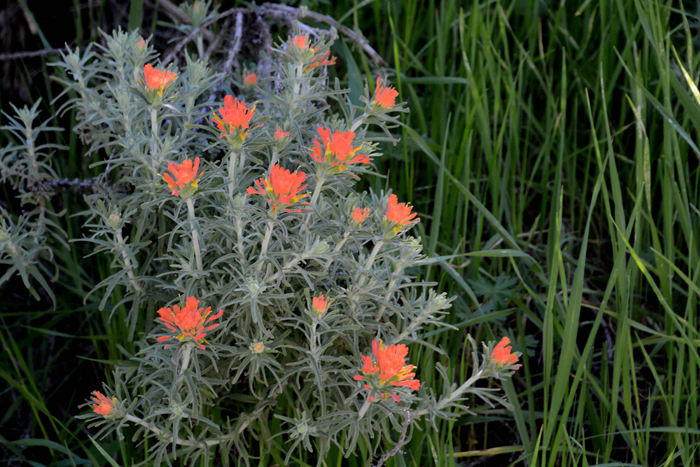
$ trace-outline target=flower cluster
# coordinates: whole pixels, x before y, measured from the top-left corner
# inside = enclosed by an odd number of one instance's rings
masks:
[[[384,218],[387,228],[387,233],[397,235],[402,228],[420,221],[416,213],[411,213],[412,207],[404,203],[398,203],[397,195],[391,194],[388,201],[387,211]]]
[[[309,43],[305,35],[292,37],[291,41],[292,45],[300,51],[314,54],[318,51],[318,47],[316,48],[310,47]],[[324,55],[314,58],[311,63],[307,68],[307,70],[321,66],[330,66],[336,63],[336,57],[327,58],[331,51],[327,51]]]
[[[156,69],[150,63],[145,65],[143,69],[147,94],[150,102],[156,102],[158,98],[162,97],[164,92],[177,78],[177,73],[167,70]],[[138,81],[141,82],[140,78]]]
[[[255,111],[255,104],[250,108],[243,102],[233,98],[231,95],[226,95],[224,99],[224,106],[219,108],[220,115],[213,113],[213,121],[222,133],[217,137],[222,138],[226,138],[235,149],[240,148],[248,134],[249,122],[253,118]]]
[[[331,130],[320,127],[317,130],[323,142],[323,149],[317,138],[314,138],[311,156],[315,161],[319,163],[319,170],[322,170],[329,174],[341,172],[348,169],[351,164],[369,164],[370,160],[368,156],[363,154],[355,155],[361,148],[352,146],[355,133],[351,131],[347,131],[343,133],[337,131],[331,136]]]
[[[373,104],[385,109],[391,108],[395,106],[395,100],[398,95],[398,91],[390,87],[383,86],[381,78],[378,77],[376,81],[376,89]]]
[[[170,307],[158,309],[159,320],[168,328],[169,334],[157,338],[158,342],[164,342],[175,338],[181,342],[194,342],[198,348],[205,350],[204,344],[208,343],[204,338],[208,332],[216,328],[220,323],[215,323],[208,326],[205,325],[221,317],[224,311],[221,310],[213,316],[209,316],[211,312],[211,306],[206,309],[198,308],[199,302],[194,296],[187,297],[185,305],[181,307],[176,305],[171,309]]]
[[[186,199],[194,195],[198,187],[199,178],[197,178],[197,174],[200,161],[198,156],[194,161],[190,160],[186,160],[181,164],[177,164],[170,162],[168,169],[173,175],[167,173],[163,175],[163,179],[167,184],[173,195]]]
[[[92,406],[94,412],[105,417],[109,416],[112,412],[114,408],[116,402],[116,398],[109,398],[105,396],[105,395],[98,391],[93,391]]]
[[[384,346],[381,340],[372,340],[372,356],[362,356],[363,364],[361,371],[363,375],[355,375],[354,380],[365,381],[365,389],[370,391],[367,400],[371,402],[377,399],[385,399],[390,397],[397,402],[401,400],[396,393],[398,387],[404,387],[414,390],[418,390],[420,386],[420,380],[414,379],[416,366],[405,364],[405,359],[408,353],[408,347],[404,344]]]
[[[489,358],[499,369],[516,370],[522,366],[517,364],[519,355],[519,353],[511,353],[512,347],[507,344],[510,344],[510,339],[504,336],[499,343],[494,348]]]
[[[270,176],[265,176],[255,181],[255,188],[250,186],[247,190],[247,194],[258,194],[264,196],[272,208],[271,214],[276,214],[279,209],[283,209],[287,212],[301,212],[301,209],[288,209],[299,201],[308,194],[302,192],[308,185],[302,185],[306,179],[306,174],[298,171],[292,172],[286,169],[282,168],[279,164],[275,164],[270,171]]]

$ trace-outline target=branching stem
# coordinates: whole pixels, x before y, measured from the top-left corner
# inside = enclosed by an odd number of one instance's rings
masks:
[[[138,283],[134,273],[132,264],[131,259],[124,249],[125,243],[120,229],[115,229],[115,233],[120,249],[120,251],[126,267],[127,274],[129,278],[131,286],[139,293],[142,293],[142,288]]]
[[[188,211],[188,218],[191,223],[192,227],[192,240],[194,248],[196,263],[198,270],[203,271],[202,253],[201,253],[199,236],[195,214],[193,201],[191,197],[186,199]]]

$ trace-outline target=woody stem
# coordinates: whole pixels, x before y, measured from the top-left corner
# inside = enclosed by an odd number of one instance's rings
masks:
[[[203,269],[202,256],[200,248],[200,244],[199,235],[197,227],[194,209],[193,199],[189,196],[186,200],[188,211],[188,218],[192,225],[192,240],[194,248],[195,257],[198,270],[202,271]]]

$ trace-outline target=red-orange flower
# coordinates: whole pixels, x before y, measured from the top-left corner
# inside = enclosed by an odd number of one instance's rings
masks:
[[[154,69],[151,64],[147,64],[144,66],[145,84],[148,90],[157,92],[160,97],[166,88],[177,79],[177,74],[174,72],[166,70]]]
[[[292,44],[294,45],[301,50],[303,50],[307,48],[307,40],[305,35],[300,35],[302,36],[296,36],[291,39]]]
[[[374,101],[372,102],[384,108],[392,108],[395,104],[395,99],[398,95],[398,91],[397,91],[391,87],[386,87],[381,84],[382,82],[381,78],[378,77],[376,83],[376,91]]]
[[[324,295],[320,295],[322,296],[312,298],[312,307],[314,312],[320,316],[324,314],[327,310],[330,304],[330,301],[326,300]]]
[[[369,208],[365,208],[363,209],[359,208],[355,208],[352,214],[352,216],[353,220],[359,224],[361,224],[366,219],[370,212]]]
[[[163,179],[171,190],[173,195],[187,198],[193,195],[197,191],[199,178],[197,178],[197,172],[199,168],[199,157],[195,157],[194,164],[192,160],[186,160],[181,164],[177,164],[170,162],[168,169],[173,174],[174,178],[169,174],[163,175]]]
[[[274,139],[278,141],[290,135],[290,132],[284,132],[283,129],[278,126],[276,126],[276,130],[274,134]]]
[[[514,353],[511,353],[512,347],[507,345],[511,343],[508,337],[503,337],[501,341],[496,346],[493,350],[491,354],[491,359],[495,361],[498,364],[504,366],[509,366],[517,364],[518,360],[518,356]],[[520,366],[518,364],[518,369]]]
[[[420,386],[420,380],[414,379],[416,366],[405,364],[405,359],[408,353],[408,347],[403,344],[384,347],[381,340],[373,340],[372,344],[373,356],[362,356],[363,364],[361,371],[364,375],[355,375],[354,379],[360,381],[366,381],[365,388],[370,391],[369,401],[379,398],[387,398],[391,396],[397,403],[400,399],[389,386],[402,386],[414,390],[418,390]]]
[[[393,226],[394,234],[397,234],[404,226],[419,222],[420,218],[416,218],[417,214],[415,213],[411,213],[412,207],[404,203],[398,203],[397,195],[391,194],[389,198],[388,207],[385,219]]]
[[[299,193],[307,187],[307,185],[302,185],[306,179],[306,173],[297,171],[291,172],[283,168],[278,164],[274,165],[271,170],[269,178],[265,176],[255,181],[255,185],[257,189],[253,187],[248,187],[247,194],[258,194],[265,197],[272,207],[272,213],[276,213],[278,208],[284,208],[296,204],[299,200],[307,195],[307,193]],[[300,212],[300,209],[284,209],[288,212]]]
[[[171,308],[162,308],[157,312],[160,316],[158,319],[169,329],[170,335],[158,337],[158,343],[172,339],[177,339],[181,341],[193,341],[201,349],[205,348],[203,343],[208,343],[204,338],[209,331],[217,327],[220,323],[215,323],[209,326],[205,327],[206,324],[222,316],[224,310],[221,310],[213,316],[209,316],[211,312],[211,306],[206,309],[198,308],[199,301],[193,296],[186,298],[186,304],[181,308],[176,305]]]
[[[331,130],[320,127],[317,130],[322,139],[325,148],[323,151],[317,138],[314,139],[314,147],[310,156],[319,163],[333,167],[338,172],[348,169],[349,164],[370,164],[370,158],[364,154],[355,155],[360,149],[360,147],[353,147],[352,142],[356,134],[350,130],[343,133],[336,131],[331,138]]]
[[[257,82],[257,76],[255,72],[243,72],[243,81],[246,86],[254,86]]]
[[[94,412],[100,415],[106,416],[112,413],[114,404],[117,400],[114,398],[110,399],[98,391],[94,391],[91,393],[95,396],[92,399],[93,404],[92,406]]]
[[[313,60],[307,68],[307,70],[320,66],[327,66],[336,64],[337,57],[332,57],[329,59],[327,59],[330,53],[329,49],[324,55]],[[310,46],[308,41],[305,35],[296,36],[291,39],[291,43],[295,46],[301,51],[308,50],[314,53],[318,50],[318,47],[314,48]]]
[[[146,40],[144,38],[140,38],[140,39],[137,44],[137,45],[140,49],[144,49],[147,44]]]
[[[254,115],[255,105],[248,109],[244,101],[240,102],[231,95],[227,95],[224,99],[224,107],[220,107],[219,112],[221,116],[214,113],[213,119],[217,126],[224,133],[218,137],[232,136],[236,133],[242,142],[248,134],[245,129],[249,128],[249,122]]]

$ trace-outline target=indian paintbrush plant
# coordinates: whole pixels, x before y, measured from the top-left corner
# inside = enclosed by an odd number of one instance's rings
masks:
[[[474,385],[480,378],[506,378],[520,366],[507,338],[479,349],[470,337],[472,374],[464,383],[452,383],[445,367],[436,366],[447,388],[440,395],[421,383],[420,369],[408,361],[409,347],[426,345],[425,328],[441,328],[452,299],[433,290],[434,283],[416,282],[407,271],[426,262],[420,241],[408,234],[419,219],[410,205],[390,193],[357,193],[355,183],[370,171],[381,141],[397,142],[390,132],[406,108],[385,78],[377,78],[372,92],[366,85],[361,107],[353,106],[345,89],[329,78],[327,67],[335,65],[328,40],[299,33],[272,48],[269,74],[245,72],[241,83],[225,81],[207,62],[185,55],[184,63],[161,64],[152,47],[135,33],[106,35],[104,48],[68,51],[55,66],[64,71],[68,108],[77,109],[77,132],[90,149],[102,155],[102,184],[85,197],[88,235],[81,240],[94,244],[94,252],[110,257],[112,274],[94,288],[103,309],[117,285],[127,292],[114,308],[127,307],[130,335],[137,350],[124,364],[115,365],[110,384],[94,391],[85,417],[101,438],[134,426],[133,442],[148,440],[148,463],[159,465],[215,456],[228,466],[231,457],[252,466],[260,452],[272,447],[286,453],[285,464],[302,448],[320,465],[332,445],[348,456],[366,453],[367,461],[394,453],[414,430],[408,420],[458,417],[467,411],[466,400],[475,395],[489,404],[510,406],[495,388]],[[4,219],[0,231],[4,259],[43,252],[41,243],[25,246],[10,221]],[[23,153],[27,170],[40,170],[35,153],[23,146],[13,150]],[[395,439],[399,432],[402,437],[390,454],[381,439]],[[11,123],[22,130],[21,115]]]

